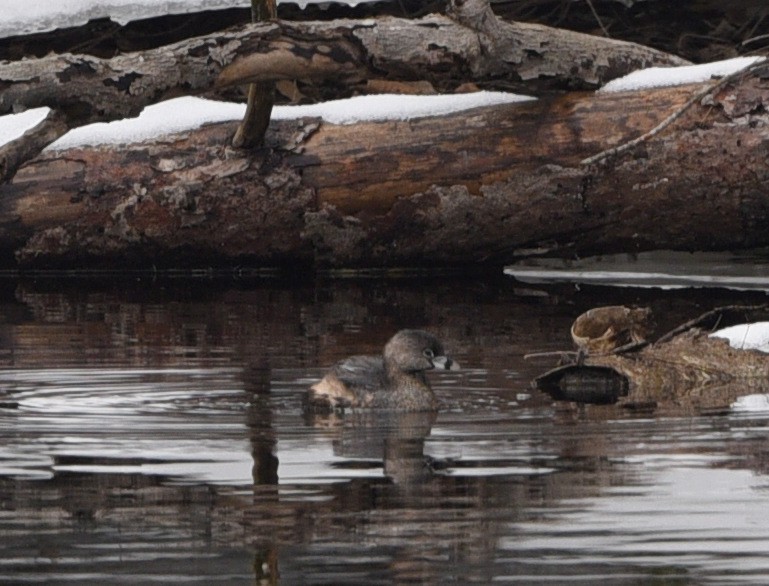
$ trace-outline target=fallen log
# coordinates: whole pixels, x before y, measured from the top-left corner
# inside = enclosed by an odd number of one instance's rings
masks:
[[[716,88],[714,94],[689,108],[674,124],[628,151],[590,165],[579,164],[588,156],[641,135],[687,103],[702,85],[622,93],[579,93],[416,120],[333,125],[318,120],[276,121],[267,135],[268,148],[244,153],[226,146],[233,124],[219,124],[146,143],[48,151],[21,168],[12,181],[0,187],[0,254],[5,267],[88,267],[130,262],[142,267],[309,264],[334,267],[443,266],[485,263],[499,266],[536,251],[561,256],[657,249],[714,250],[769,245],[769,170],[765,164],[769,153],[769,87],[760,69]]]
[[[530,91],[558,88],[595,88],[611,79],[650,65],[682,65],[686,60],[639,45],[530,24],[505,22],[495,17],[486,0],[455,1],[451,16],[432,15],[416,20],[386,18],[355,21],[310,22],[271,21],[186,40],[155,49],[103,59],[92,56],[65,54],[0,63],[0,115],[45,105],[57,111],[66,122],[64,130],[86,124],[137,116],[145,106],[176,96],[217,91],[237,85],[283,81],[301,81],[304,96],[323,101],[368,92],[384,82],[401,81],[425,83],[435,91],[450,92],[469,81],[487,89],[525,87]],[[12,176],[21,161],[39,153],[40,132],[34,142],[22,138],[0,150],[0,182]]]
[[[594,89],[612,79],[652,65],[673,66],[689,63],[681,58],[640,45],[532,24],[505,22],[496,18],[484,0],[467,0],[449,16],[433,15],[414,20],[390,17],[357,21],[305,22],[274,21],[258,23],[141,52],[124,54],[108,60],[85,55],[62,54],[0,63],[0,115],[45,105],[63,111],[74,121],[99,122],[137,115],[144,106],[181,94],[200,93],[218,88],[261,81],[296,80],[319,84],[312,97],[326,100],[349,96],[366,90],[367,80],[429,81],[436,91],[449,92],[468,82],[506,89],[514,82],[523,82],[532,91],[547,88]]]

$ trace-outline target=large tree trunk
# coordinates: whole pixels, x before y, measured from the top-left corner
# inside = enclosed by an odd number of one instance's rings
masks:
[[[506,263],[535,248],[559,255],[665,248],[711,250],[769,244],[769,114],[769,86],[759,73],[717,86],[705,100],[697,100],[675,123],[630,150],[591,164],[580,164],[583,159],[642,134],[691,101],[701,85],[621,94],[579,93],[425,119],[337,126],[314,120],[274,123],[267,136],[268,148],[255,152],[237,152],[226,146],[234,124],[217,125],[152,143],[46,152],[20,169],[13,181],[0,188],[0,251],[23,267],[82,267],[134,260],[138,266],[265,265],[302,262],[333,266],[459,265],[469,263]]]

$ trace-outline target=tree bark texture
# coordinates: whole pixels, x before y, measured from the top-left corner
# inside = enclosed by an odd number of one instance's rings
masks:
[[[247,153],[226,146],[235,124],[213,125],[151,143],[48,151],[22,167],[12,181],[0,188],[0,249],[7,266],[71,268],[133,262],[138,266],[267,265],[302,263],[334,267],[443,266],[473,263],[504,264],[536,251],[561,256],[657,249],[712,250],[769,245],[769,114],[769,83],[760,71],[718,87],[666,129],[627,152],[587,166],[580,163],[586,157],[647,132],[686,103],[701,85],[614,94],[575,93],[528,102],[473,110],[441,117],[338,126],[315,120],[274,122],[263,149]]]
[[[415,21],[393,18],[347,21],[255,24],[138,53],[120,55],[111,59],[68,54],[0,63],[0,115],[45,105],[61,113],[69,127],[136,116],[147,105],[183,94],[201,94],[237,85],[290,80],[302,82],[302,94],[320,101],[370,91],[370,81],[426,81],[437,91],[448,92],[469,81],[485,88],[525,87],[532,91],[548,87],[592,87],[636,69],[653,65],[678,65],[686,62],[676,57],[634,44],[528,24],[504,22],[474,5],[485,3],[473,1],[456,10],[454,19],[435,14]],[[7,157],[14,160],[31,150],[20,139],[6,146]],[[9,166],[0,181],[10,177]]]
[[[593,88],[636,69],[656,65],[680,65],[688,62],[674,56],[638,45],[536,25],[498,21],[486,34],[445,16],[433,15],[417,20],[387,18],[358,21],[306,22],[268,22],[183,41],[156,49],[104,59],[81,55],[65,54],[0,63],[0,114],[46,105],[64,111],[74,121],[100,122],[137,115],[144,106],[178,94],[200,93],[227,85],[240,85],[254,81],[299,80],[318,83],[316,97],[327,99],[345,97],[364,89],[367,79],[429,80],[438,91],[449,91],[469,81],[489,87],[509,87],[510,82],[528,82],[532,91],[548,86]]]

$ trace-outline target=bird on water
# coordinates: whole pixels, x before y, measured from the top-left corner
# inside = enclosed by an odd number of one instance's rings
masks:
[[[317,411],[333,411],[348,408],[365,408],[401,411],[429,411],[437,409],[437,400],[426,376],[427,371],[436,369],[459,370],[459,365],[445,354],[443,346],[435,336],[423,330],[404,329],[398,332],[387,342],[381,356],[353,356],[334,364],[320,381],[310,387],[306,399],[306,408]]]

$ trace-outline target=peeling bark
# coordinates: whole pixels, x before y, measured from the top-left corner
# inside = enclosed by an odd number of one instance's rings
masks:
[[[184,94],[199,94],[236,85],[287,80],[302,82],[302,94],[315,99],[332,99],[367,91],[369,80],[427,81],[440,92],[452,91],[470,80],[485,88],[537,90],[570,87],[593,88],[612,78],[649,65],[673,65],[685,63],[681,59],[637,45],[534,25],[502,22],[490,12],[481,20],[458,8],[453,19],[435,14],[416,21],[392,18],[374,20],[294,23],[278,22],[256,24],[133,54],[125,54],[109,59],[80,55],[64,54],[0,64],[0,115],[46,105],[62,113],[70,126],[137,116],[146,105]]]
[[[723,86],[661,133],[605,164],[579,165],[585,157],[643,134],[689,100],[701,85],[623,94],[572,94],[530,102],[478,109],[444,117],[338,126],[314,120],[275,123],[267,135],[267,148],[247,153],[226,146],[234,124],[213,125],[152,143],[46,152],[21,168],[12,182],[0,187],[0,251],[8,262],[20,267],[85,267],[132,261],[138,266],[277,265],[296,262],[335,267],[444,266],[474,263],[505,264],[538,247],[558,256],[653,249],[710,250],[767,245],[769,213],[769,84],[759,71]]]
[[[59,107],[73,118],[102,121],[135,115],[145,106],[173,95],[206,91],[218,86],[287,79],[334,81],[318,90],[318,96],[327,99],[347,96],[355,92],[366,79],[430,80],[436,88],[447,92],[471,80],[489,87],[506,86],[515,81],[531,82],[530,89],[579,86],[588,90],[633,70],[654,65],[680,65],[688,62],[675,56],[630,43],[524,23],[509,23],[497,20],[493,37],[441,15],[432,15],[415,21],[388,17],[374,20],[319,22],[275,22],[254,24],[212,35],[187,40],[156,49],[104,59],[89,56],[64,54],[0,64],[0,114],[41,106]]]
[[[182,136],[168,142],[123,149],[81,149],[43,156],[40,161],[25,167],[3,193],[1,239],[6,247],[10,236],[24,234],[14,254],[21,266],[58,258],[53,264],[75,266],[116,260],[144,268],[155,266],[204,266],[225,259],[236,264],[237,259],[257,256],[278,265],[307,255],[300,237],[303,212],[314,203],[313,191],[302,184],[300,175],[284,163],[283,156],[252,158],[227,145],[226,138],[232,134],[233,125],[221,125],[201,130],[192,141]]]

